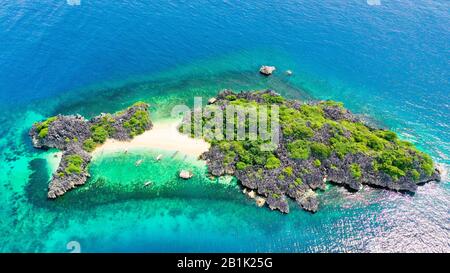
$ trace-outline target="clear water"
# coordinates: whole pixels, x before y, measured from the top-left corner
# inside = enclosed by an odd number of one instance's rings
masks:
[[[265,252],[408,251],[450,252],[449,229],[450,190],[447,176],[442,182],[426,184],[413,196],[367,188],[356,194],[331,185],[321,196],[321,210],[313,215],[294,208],[286,215],[258,208],[241,193],[236,181],[212,181],[205,175],[206,167],[194,159],[179,155],[172,159],[170,150],[162,162],[156,163],[153,158],[161,151],[134,151],[129,154],[104,154],[94,159],[90,169],[92,176],[86,185],[53,202],[46,199],[46,187],[55,162],[54,151],[33,150],[26,132],[32,123],[49,115],[79,113],[89,117],[100,113],[119,110],[137,100],[145,100],[152,104],[152,119],[161,119],[167,116],[172,106],[179,103],[191,104],[194,95],[207,98],[223,88],[242,90],[272,88],[291,98],[306,99],[315,98],[341,100],[353,111],[368,116],[381,126],[388,127],[432,155],[434,159],[448,169],[450,162],[450,98],[449,94],[450,82],[450,3],[444,0],[417,3],[412,1],[381,1],[381,6],[370,6],[364,0],[342,1],[231,1],[172,1],[168,3],[153,1],[81,1],[81,6],[68,6],[64,0],[42,1],[1,1],[0,6],[0,123],[0,252],[67,252],[66,245],[69,241],[79,241],[83,252],[112,251],[132,252],[235,251]],[[262,63],[276,65],[279,73],[269,78],[260,77],[256,71]],[[196,174],[192,180],[182,181],[176,177],[176,170],[189,167]],[[294,77],[284,76],[282,72],[288,69],[294,70]],[[148,179],[154,182],[151,187],[141,187]],[[134,161],[144,159],[142,166],[134,167]]]

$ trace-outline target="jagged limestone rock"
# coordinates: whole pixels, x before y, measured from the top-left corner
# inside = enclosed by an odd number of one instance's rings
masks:
[[[54,199],[64,194],[69,190],[85,183],[89,176],[86,170],[91,160],[90,152],[98,145],[101,145],[107,138],[111,138],[122,141],[132,139],[134,136],[152,128],[152,124],[149,117],[148,105],[144,103],[137,103],[123,111],[113,114],[102,114],[89,120],[79,115],[74,115],[66,116],[60,115],[47,119],[46,121],[35,123],[30,130],[29,133],[34,147],[41,149],[56,148],[63,151],[61,161],[49,184],[48,193],[48,198]]]
[[[346,109],[340,103],[329,101],[315,101],[303,102],[295,100],[287,100],[272,90],[234,93],[230,90],[224,90],[217,95],[215,103],[205,107],[218,107],[224,110],[228,106],[260,106],[277,105],[280,110],[280,141],[272,152],[261,152],[259,148],[262,140],[228,140],[212,141],[210,149],[201,156],[205,161],[212,176],[234,175],[245,188],[244,193],[254,192],[256,196],[264,197],[269,207],[285,213],[289,212],[287,197],[291,198],[305,210],[315,212],[319,209],[319,200],[315,191],[325,190],[327,182],[342,185],[350,190],[357,191],[366,185],[400,191],[416,192],[417,186],[430,181],[440,181],[440,174],[434,167],[430,157],[417,149],[411,144],[399,139],[395,133],[385,130],[374,128]]]

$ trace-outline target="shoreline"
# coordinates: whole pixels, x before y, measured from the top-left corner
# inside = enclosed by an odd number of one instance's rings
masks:
[[[140,135],[136,136],[130,141],[120,141],[112,139],[105,140],[105,143],[95,149],[91,154],[95,157],[107,152],[125,152],[137,149],[151,149],[169,151],[177,151],[182,154],[198,158],[203,153],[209,150],[210,144],[201,139],[195,139],[183,134],[178,131],[177,127],[180,121],[171,119],[172,120],[163,120],[155,122],[152,129],[147,131]]]
[[[43,157],[46,159],[49,170],[49,173],[50,177],[56,172],[61,161],[63,153],[62,151],[57,150],[55,151],[51,151]]]

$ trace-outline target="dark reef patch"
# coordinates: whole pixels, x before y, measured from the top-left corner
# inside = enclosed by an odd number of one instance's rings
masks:
[[[29,169],[32,170],[25,188],[26,197],[34,206],[41,207],[45,207],[49,202],[47,198],[48,181],[49,183],[50,179],[47,160],[39,158],[35,158],[29,162]]]

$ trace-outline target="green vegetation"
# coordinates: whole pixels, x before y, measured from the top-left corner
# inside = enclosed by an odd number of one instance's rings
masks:
[[[145,131],[147,127],[150,122],[150,118],[148,112],[144,110],[137,110],[128,121],[124,122],[124,127],[128,129],[131,137],[141,134]]]
[[[148,106],[148,104],[142,101],[137,101],[139,102],[135,102],[132,106],[133,107],[140,107],[147,108]]]
[[[281,197],[281,195],[276,193],[272,193],[272,197],[275,199],[277,199]]]
[[[202,119],[197,119],[200,111],[191,111],[191,121],[185,119],[179,131],[197,138],[193,129],[203,129],[204,140],[210,142],[212,148],[201,157],[207,162],[210,174],[219,176],[232,173],[246,188],[250,188],[260,195],[267,197],[266,201],[270,208],[287,213],[290,205],[286,197],[295,199],[296,203],[306,210],[314,212],[318,209],[318,190],[326,190],[326,182],[342,184],[356,191],[360,189],[361,183],[389,188],[395,190],[415,191],[416,185],[425,180],[439,180],[433,174],[433,163],[430,157],[419,151],[410,143],[400,140],[394,132],[373,128],[345,109],[342,103],[330,101],[301,103],[300,101],[286,100],[274,92],[268,91],[235,93],[226,91],[219,95],[214,103],[203,108]],[[276,135],[270,134],[277,128]],[[398,183],[392,183],[400,179]]]
[[[45,138],[48,134],[48,128],[50,124],[57,120],[57,117],[51,117],[46,120],[42,122],[35,123],[35,127],[39,137],[41,138]]]
[[[284,167],[283,172],[288,176],[292,176],[293,174],[293,168],[289,166],[285,168]]]
[[[396,140],[397,140],[397,136],[394,132],[385,130],[378,130],[376,133],[377,136],[386,140],[392,142]]]
[[[40,133],[38,134],[40,138],[45,138],[48,134],[48,128],[44,128],[38,132]]]
[[[404,170],[410,168],[412,162],[412,158],[410,157],[402,151],[396,150],[386,150],[379,155],[376,160],[373,167],[377,170],[382,171],[391,176],[394,180],[398,180],[400,177],[406,175]]]
[[[138,107],[147,109],[148,105],[144,102],[135,102],[132,106],[125,110],[118,112],[114,116],[109,114],[104,115],[97,121],[92,125],[90,129],[92,134],[90,138],[86,139],[83,143],[83,149],[88,152],[92,152],[97,146],[104,143],[107,139],[111,137],[115,134],[115,130],[114,125],[116,122],[115,116],[123,115],[128,110],[133,107]],[[144,132],[150,122],[150,118],[147,110],[137,109],[132,116],[128,120],[123,123],[123,127],[129,130],[129,135],[133,137],[140,134]],[[73,141],[78,142],[78,138],[74,138]]]
[[[319,159],[315,159],[313,162],[313,165],[316,167],[320,167],[321,165],[321,161]]]
[[[234,95],[230,95],[226,96],[226,99],[230,101],[233,101],[237,99],[238,98]]]
[[[295,139],[308,139],[314,135],[314,131],[310,127],[305,124],[309,120],[305,120],[306,116],[299,111],[295,109],[286,107],[287,106],[280,106],[280,125],[282,126],[283,134],[288,137],[292,137]]]
[[[118,116],[125,114],[127,111],[128,110],[133,107],[137,107],[147,109],[149,105],[145,102],[141,101],[137,101],[139,102],[136,102],[131,106],[127,108],[117,112],[113,115]]]
[[[83,147],[87,152],[93,151],[98,144],[102,144],[110,137],[116,132],[113,125],[116,122],[114,117],[111,115],[104,115],[100,121],[93,125],[91,127],[92,136],[83,143]],[[137,109],[134,113],[129,119],[123,123],[123,127],[129,129],[129,135],[132,137],[143,133],[147,127],[150,122],[150,118],[148,112],[145,110]],[[144,102],[137,102],[131,107],[147,107],[147,104]],[[125,109],[124,111],[118,112],[117,115],[121,115],[125,113]]]
[[[66,157],[67,165],[66,169],[65,167],[65,172],[66,174],[70,174],[74,173],[79,174],[82,172],[82,165],[84,161],[83,160],[81,156],[77,155],[70,155]]]
[[[115,120],[112,115],[107,114],[101,117],[100,121],[99,121],[92,125],[90,129],[92,134],[90,138],[86,139],[83,143],[83,149],[88,152],[92,152],[98,145],[102,144],[110,137],[116,132],[113,126]],[[78,138],[74,138],[73,142],[78,142]]]
[[[242,170],[249,166],[258,165],[263,166],[267,166],[270,168],[277,168],[281,165],[279,159],[275,157],[273,153],[265,151],[261,151],[260,146],[262,142],[254,141],[232,141],[222,140],[224,141],[213,142],[213,145],[217,145],[221,151],[223,151],[225,155],[223,163],[226,166],[232,163],[237,159],[236,167],[238,170]]]
[[[296,159],[308,159],[310,156],[310,146],[309,142],[301,139],[297,140],[293,142],[288,144],[287,147],[290,154],[291,158]]]
[[[248,165],[243,162],[239,162],[236,164],[236,168],[239,170],[242,170],[246,168],[247,166]]]
[[[220,101],[213,106],[207,107],[218,107],[222,103],[243,107],[252,107],[260,113],[261,106],[267,107],[276,103],[279,107],[279,120],[284,140],[284,147],[288,152],[287,156],[296,160],[312,160],[314,166],[319,167],[327,163],[328,158],[336,156],[342,160],[356,155],[370,157],[373,161],[373,171],[382,172],[397,180],[401,177],[407,175],[417,180],[423,174],[430,176],[433,172],[433,162],[429,156],[419,151],[410,143],[400,140],[394,132],[372,128],[361,122],[348,120],[344,118],[329,118],[330,112],[330,106],[334,108],[332,113],[336,113],[336,108],[345,114],[345,109],[342,103],[330,101],[325,101],[314,104],[294,104],[278,95],[266,93],[256,92],[253,94],[259,94],[263,102],[261,103],[245,98],[239,94],[230,94],[225,97],[225,101]],[[236,163],[236,169],[241,170],[251,166],[257,165],[268,170],[276,169],[281,166],[280,160],[273,152],[261,151],[260,146],[266,142],[260,139],[250,141],[246,133],[246,140],[220,140],[222,141],[212,140],[211,144],[219,147],[225,154],[224,165]],[[353,177],[359,180],[363,174],[358,164],[350,166]],[[246,113],[245,128],[248,131],[250,114]],[[286,168],[283,175],[289,176],[290,169]],[[270,106],[268,112],[270,120],[272,114]],[[337,170],[338,166],[332,165],[332,169]],[[204,118],[203,125],[209,120]],[[233,131],[237,134],[237,128]]]
[[[114,118],[110,115],[106,115],[101,118],[100,122],[97,123],[91,126],[92,138],[93,141],[99,144],[101,144],[105,142],[107,138],[113,135],[115,130],[114,131],[113,123],[115,122]]]
[[[274,169],[279,168],[281,163],[279,159],[278,158],[274,156],[270,156],[267,160],[266,165],[265,163],[265,168],[271,170],[269,169]]]
[[[352,175],[352,177],[356,179],[360,179],[362,175],[361,168],[359,164],[355,163],[354,163],[350,165],[350,171]]]
[[[91,138],[89,138],[85,140],[83,144],[83,149],[88,152],[92,152],[95,149],[97,145],[93,139]]]
[[[421,168],[424,170],[425,174],[429,176],[432,175],[434,169],[433,164],[433,162],[430,156],[426,154],[422,153],[420,153],[420,154],[422,158],[421,164]]]
[[[413,170],[413,166],[420,166],[421,170],[429,176],[434,170],[432,161],[430,157],[414,148],[414,146],[407,142],[398,139],[397,135],[393,132],[385,130],[373,129],[360,122],[353,122],[346,120],[333,120],[329,119],[324,116],[324,107],[334,106],[345,110],[341,103],[327,101],[314,105],[302,105],[299,110],[282,105],[280,108],[280,124],[282,125],[283,135],[293,140],[287,144],[287,149],[291,158],[296,159],[307,159],[311,157],[318,159],[323,160],[335,154],[342,159],[348,155],[361,153],[376,159],[374,165],[374,169],[386,173],[395,180],[409,173],[414,177],[419,177]],[[332,135],[328,143],[316,142],[311,140],[312,136],[324,129],[325,124]],[[319,162],[315,161],[314,165],[317,166]],[[420,170],[414,170],[419,173],[420,178]]]
[[[331,148],[326,145],[322,143],[316,142],[312,142],[310,145],[311,153],[317,157],[321,158],[325,158],[324,159],[329,157],[331,153]]]
[[[109,136],[109,134],[107,130],[102,126],[99,126],[95,125],[91,127],[92,133],[92,138],[94,142],[99,143],[104,143]]]
[[[329,100],[325,101],[321,101],[320,104],[324,106],[331,106],[340,108],[341,110],[345,110],[344,108],[344,104],[342,102],[338,102]]]
[[[412,171],[411,169],[411,174],[414,180],[415,181],[416,181],[420,178],[420,174],[417,170],[413,169]]]
[[[281,103],[285,100],[284,99],[282,96],[278,95],[275,96],[267,94],[260,95],[266,103],[275,104]]]

